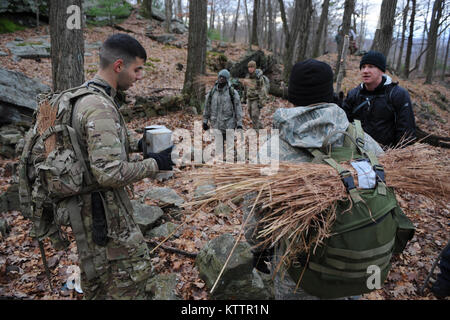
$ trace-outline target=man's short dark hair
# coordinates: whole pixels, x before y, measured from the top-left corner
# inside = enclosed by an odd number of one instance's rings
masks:
[[[146,51],[140,43],[134,38],[126,34],[116,34],[109,37],[103,44],[100,50],[100,68],[103,69],[107,67],[118,59],[123,59],[125,65],[127,65],[131,62],[134,62],[136,58],[140,58],[146,61],[147,57]]]

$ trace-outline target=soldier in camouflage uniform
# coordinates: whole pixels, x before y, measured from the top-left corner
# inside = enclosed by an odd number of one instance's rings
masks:
[[[238,92],[231,86],[230,79],[230,74],[228,70],[224,69],[218,73],[218,80],[206,97],[205,102],[205,106],[203,116],[203,130],[209,130],[208,120],[210,123],[212,128],[220,130],[224,136],[227,129],[242,129],[242,109]]]
[[[107,39],[100,50],[100,71],[88,84],[100,93],[84,96],[75,103],[72,124],[77,134],[79,142],[93,180],[99,187],[99,191],[82,195],[81,216],[87,242],[87,252],[80,252],[80,247],[77,241],[80,257],[82,288],[86,299],[146,299],[145,288],[146,280],[152,275],[152,267],[147,246],[140,230],[133,218],[133,209],[127,193],[127,186],[144,178],[153,176],[160,170],[170,170],[172,163],[169,154],[162,154],[141,161],[131,162],[129,156],[133,146],[138,145],[130,140],[125,123],[114,99],[118,90],[127,90],[136,81],[142,79],[142,69],[146,59],[146,52],[139,42],[128,35],[116,34]]]
[[[271,141],[266,142],[269,153],[259,157],[267,157],[282,161],[288,161],[297,163],[313,161],[313,156],[305,149],[312,148],[320,148],[325,138],[333,131],[346,131],[348,127],[353,125],[348,122],[345,112],[333,102],[333,74],[330,66],[325,63],[310,59],[294,65],[291,75],[289,86],[289,101],[294,104],[296,108],[279,108],[274,114],[273,122],[274,128],[279,129],[279,153],[270,152]],[[264,250],[257,246],[262,240],[257,238],[260,227],[257,222],[263,217],[263,211],[255,209],[255,214],[251,217],[245,232],[246,239],[255,248],[254,255],[254,265],[259,271],[267,273],[274,273],[285,252],[282,241],[273,248]],[[291,278],[283,264],[274,276],[275,298],[279,300],[292,300],[319,299],[299,288],[295,291],[297,280]],[[364,149],[374,152],[376,156],[382,154],[384,150],[366,133],[364,139]],[[250,212],[256,195],[246,196],[244,207],[244,221]],[[343,146],[344,135],[334,135],[330,140],[331,146]]]
[[[256,68],[256,62],[251,60],[248,64],[248,73],[246,77],[251,84],[246,84],[244,97],[244,101],[246,101],[248,107],[248,111],[252,122],[252,127],[256,130],[264,128],[260,122],[260,109],[263,108],[267,98],[267,94],[264,89],[264,81],[262,76],[263,74],[262,70]]]

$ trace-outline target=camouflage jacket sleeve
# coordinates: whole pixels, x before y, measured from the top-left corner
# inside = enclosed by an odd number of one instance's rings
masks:
[[[144,178],[153,176],[158,170],[155,159],[147,159],[137,162],[130,162],[127,154],[128,134],[126,127],[121,124],[120,117],[117,109],[106,98],[95,95],[90,95],[81,101],[78,115],[81,119],[81,125],[86,141],[87,149],[91,170],[94,177],[102,187],[121,187],[138,181]]]
[[[127,130],[129,143],[130,152],[139,152],[138,146],[139,140],[141,138],[137,138],[133,133],[131,130]]]

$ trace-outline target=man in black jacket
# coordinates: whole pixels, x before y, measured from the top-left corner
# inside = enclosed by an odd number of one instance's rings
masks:
[[[416,138],[414,114],[412,108],[411,100],[407,91],[392,80],[388,75],[384,74],[386,67],[386,60],[383,54],[375,51],[370,51],[362,57],[360,64],[360,72],[363,82],[358,86],[349,92],[342,106],[345,111],[350,122],[356,119],[361,121],[363,129],[379,143],[385,146],[393,147],[400,144],[404,145],[408,142],[412,142]]]

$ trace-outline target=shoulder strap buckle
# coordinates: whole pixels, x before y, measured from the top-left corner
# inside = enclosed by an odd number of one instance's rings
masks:
[[[342,181],[344,184],[347,190],[348,191],[349,191],[356,188],[353,177],[350,172],[351,171],[346,170],[339,173],[340,176]]]
[[[375,164],[374,166],[373,164],[373,169],[375,172],[378,183],[379,182],[385,183],[385,173],[384,169],[381,165],[377,164]]]

